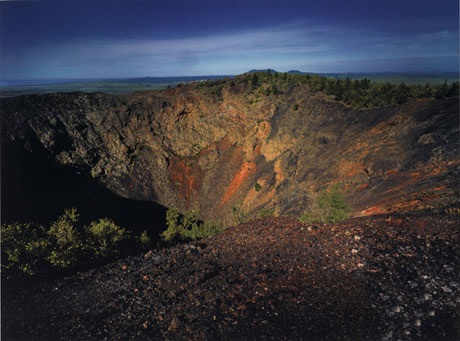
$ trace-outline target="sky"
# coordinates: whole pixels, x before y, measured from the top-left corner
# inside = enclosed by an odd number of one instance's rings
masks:
[[[297,70],[322,73],[358,72],[438,72],[459,70],[459,0],[252,0],[155,0],[145,1],[137,0],[121,1],[95,0],[91,1],[51,0],[0,1],[0,80],[95,78],[114,78],[241,74],[250,70],[270,68],[279,71]]]

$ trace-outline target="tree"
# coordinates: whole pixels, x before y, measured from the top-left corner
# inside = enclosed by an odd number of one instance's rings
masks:
[[[326,87],[326,79],[323,77],[321,77],[320,82],[319,91],[322,91],[320,92],[324,91],[324,90]]]
[[[253,73],[252,80],[251,78],[251,83],[252,89],[256,89],[258,87],[259,77],[258,79],[257,73]]]
[[[407,102],[409,95],[409,89],[405,84],[403,81],[399,86],[397,92],[396,98],[396,102],[399,104],[403,104],[403,103]]]
[[[276,85],[277,84],[273,84],[272,87],[272,92],[275,96],[276,95],[280,94],[280,91]]]
[[[449,90],[447,84],[447,78],[444,83],[441,87],[439,87],[438,91],[436,93],[435,98],[438,99],[442,99],[447,97]]]
[[[448,92],[447,93],[447,97],[452,97],[459,96],[459,82],[457,81],[455,82],[453,82],[449,88]]]
[[[342,184],[338,183],[331,186],[328,190],[324,190],[318,198],[316,203],[321,210],[321,219],[324,223],[325,221],[330,223],[339,221],[345,219],[349,218],[349,213],[351,210],[350,206],[346,203],[345,199],[340,190],[341,185]]]
[[[363,89],[369,89],[370,85],[371,84],[369,79],[365,78],[360,81],[360,87]]]
[[[433,97],[433,91],[429,83],[427,82],[419,97],[424,98],[429,98]]]
[[[351,88],[351,82],[349,77],[347,76],[345,80],[345,89],[348,90]]]
[[[335,100],[337,101],[341,101],[343,99],[344,93],[344,89],[343,82],[339,79],[337,79],[335,83],[334,92],[335,96]]]
[[[324,92],[328,95],[333,95],[335,92],[334,83],[335,82],[331,80],[327,80],[326,86],[324,90]]]
[[[346,202],[344,197],[340,190],[341,184],[337,183],[329,187],[329,189],[324,190],[315,201],[316,208],[311,212],[304,213],[300,219],[303,222],[321,222],[332,223],[349,218],[349,214],[351,210],[350,206]]]

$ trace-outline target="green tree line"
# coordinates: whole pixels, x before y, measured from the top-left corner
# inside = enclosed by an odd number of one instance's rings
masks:
[[[357,108],[374,108],[386,106],[402,104],[413,98],[431,98],[442,99],[451,97],[455,97],[459,95],[459,82],[456,81],[449,84],[446,79],[443,85],[438,85],[427,83],[425,85],[407,84],[403,82],[398,84],[390,83],[381,83],[373,82],[368,79],[351,79],[348,77],[344,79],[339,78],[335,79],[317,75],[279,73],[268,70],[265,72],[258,72],[248,73],[231,80],[231,85],[237,82],[242,82],[248,85],[249,90],[259,95],[274,96],[281,95],[292,86],[306,84],[312,92],[324,94],[334,100],[343,102],[348,105]],[[209,83],[211,85],[217,83],[214,81]]]

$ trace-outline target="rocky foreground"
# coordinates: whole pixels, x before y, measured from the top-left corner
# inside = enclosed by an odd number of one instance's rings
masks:
[[[302,224],[292,217],[266,218],[230,228],[219,236],[205,241],[157,250],[64,278],[44,280],[31,284],[2,283],[2,336],[4,340],[19,339],[189,339],[434,339],[452,340],[460,338],[460,221],[458,215],[413,214],[409,215],[387,215],[355,219],[331,225],[319,224]]]

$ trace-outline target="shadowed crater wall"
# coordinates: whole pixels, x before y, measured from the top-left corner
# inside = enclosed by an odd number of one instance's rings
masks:
[[[27,151],[23,144],[13,141],[2,139],[1,152],[2,156],[1,171],[1,213],[2,223],[21,222],[33,221],[46,226],[55,220],[67,208],[77,207],[82,222],[86,224],[97,219],[107,217],[112,219],[119,225],[137,232],[147,230],[153,239],[158,238],[159,232],[165,229],[165,208],[157,203],[123,198],[117,195],[88,177],[78,173],[74,168],[58,165],[50,156],[37,139],[32,137],[28,142]]]

